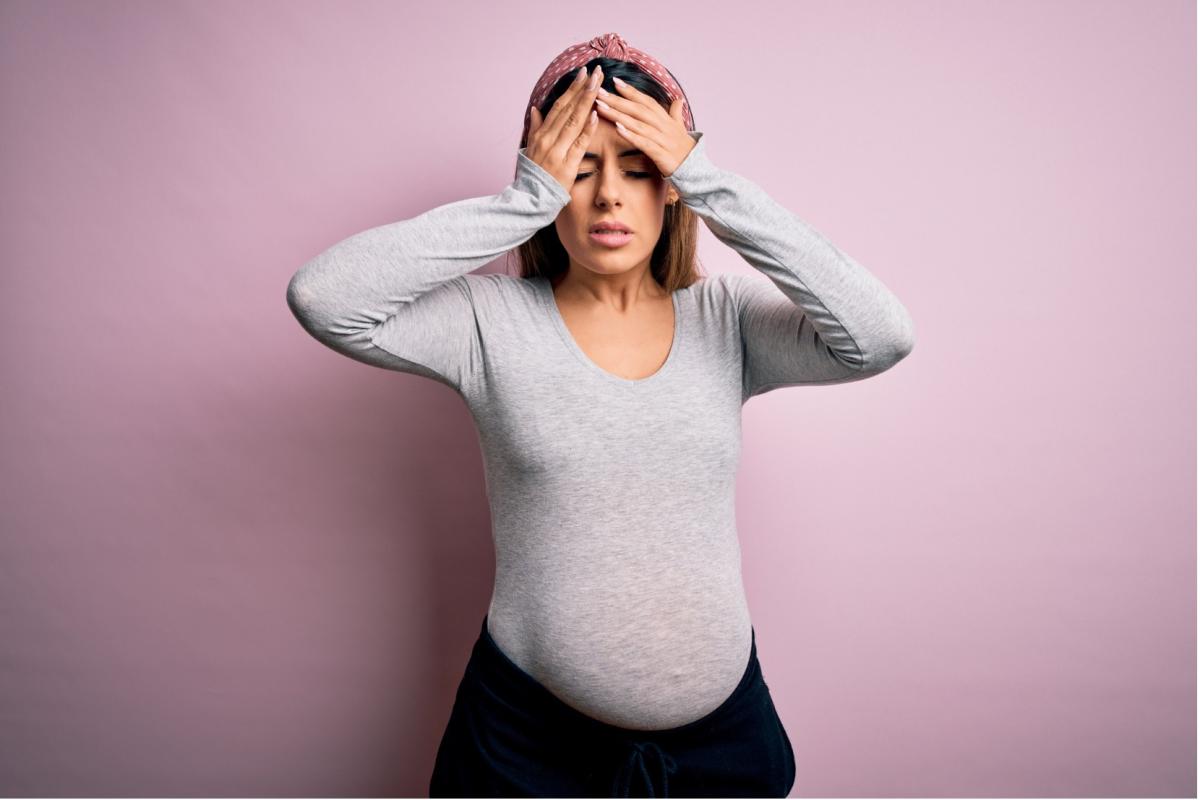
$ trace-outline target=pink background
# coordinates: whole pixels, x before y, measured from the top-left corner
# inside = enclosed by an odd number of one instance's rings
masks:
[[[9,2],[0,5],[3,161],[3,519],[0,564],[0,783],[12,795],[423,795],[455,689],[490,596],[493,555],[478,442],[467,409],[447,386],[343,359],[304,334],[285,305],[286,282],[301,264],[344,236],[461,198],[497,193],[510,181],[526,98],[545,65],[565,46],[613,30],[666,62],[687,90],[714,162],[749,177],[881,277],[914,315],[918,345],[896,370],[860,384],[777,390],[746,405],[738,503],[745,577],[765,673],[797,752],[796,796],[1194,796],[1196,789],[1196,163],[1195,4],[1183,1],[711,3]],[[705,229],[701,255],[708,273],[753,271]]]

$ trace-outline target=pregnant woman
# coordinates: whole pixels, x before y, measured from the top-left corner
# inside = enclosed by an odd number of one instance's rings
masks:
[[[462,200],[350,236],[303,265],[288,284],[288,303],[304,329],[324,344],[360,362],[440,380],[464,398],[479,432],[497,561],[493,593],[440,743],[430,785],[431,796],[588,796],[785,797],[796,779],[794,752],[765,684],[743,587],[734,505],[742,407],[749,398],[782,387],[845,383],[879,375],[913,349],[913,324],[904,306],[878,279],[747,179],[711,162],[681,86],[661,63],[611,33],[568,48],[551,63],[533,90],[512,183],[495,195]],[[697,273],[698,220],[764,277]],[[515,249],[521,274],[473,274],[474,270]]]

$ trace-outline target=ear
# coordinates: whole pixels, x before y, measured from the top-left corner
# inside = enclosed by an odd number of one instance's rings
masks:
[[[669,186],[667,194],[667,204],[670,205],[674,204],[679,201],[680,197],[678,193],[673,186]]]

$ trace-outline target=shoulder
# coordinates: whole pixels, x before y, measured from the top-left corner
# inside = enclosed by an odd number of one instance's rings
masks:
[[[503,273],[469,273],[456,278],[471,292],[473,297],[481,300],[510,298],[515,299],[522,298],[535,299],[538,287],[535,283],[538,279],[530,279]]]
[[[720,290],[727,295],[735,297],[747,291],[752,291],[770,282],[769,280],[758,276],[729,273],[724,273],[714,276]]]
[[[454,279],[461,281],[475,310],[477,320],[490,326],[509,326],[515,324],[525,324],[532,316],[537,314],[542,301],[540,294],[539,278],[525,278],[504,273],[469,273]]]
[[[777,300],[780,292],[770,279],[763,276],[726,273],[717,276],[717,282],[718,288],[713,290],[719,292],[723,300],[736,308],[740,308],[765,300]]]
[[[687,300],[687,306],[698,318],[703,326],[712,326],[716,329],[724,329],[736,324],[737,312],[737,295],[740,276],[721,273],[701,277],[680,291]]]
[[[786,300],[771,280],[763,276],[721,273],[709,277],[688,287],[695,291],[697,308],[715,319],[721,319],[736,326],[746,317],[765,307],[774,307],[781,300]]]
[[[685,289],[694,294],[705,303],[711,305],[736,305],[737,298],[742,294],[751,278],[733,273],[720,273],[712,275],[704,276]]]

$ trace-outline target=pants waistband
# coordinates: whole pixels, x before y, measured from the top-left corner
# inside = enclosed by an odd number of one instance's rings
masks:
[[[630,729],[610,724],[587,715],[564,702],[514,662],[500,648],[488,630],[488,616],[484,615],[480,635],[474,646],[467,667],[467,672],[484,679],[493,690],[500,691],[532,713],[551,715],[564,722],[586,729],[590,732],[628,739],[667,738],[679,739],[707,727],[719,718],[732,711],[744,697],[761,684],[761,669],[757,658],[756,637],[753,625],[751,629],[751,646],[746,666],[737,686],[721,704],[701,718],[677,727],[651,730]]]
[[[649,797],[668,797],[668,779],[677,767],[670,753],[716,735],[737,723],[738,719],[765,689],[757,656],[755,631],[751,627],[751,647],[745,670],[735,689],[719,706],[697,720],[672,728],[649,730],[631,729],[613,725],[587,715],[564,702],[514,662],[500,648],[488,631],[488,617],[485,613],[479,635],[466,668],[469,677],[484,684],[491,693],[499,694],[504,700],[505,713],[518,718],[527,715],[541,721],[549,719],[559,724],[554,727],[563,736],[579,735],[591,741],[608,742],[617,754],[612,781],[612,796],[627,798],[636,786]]]

